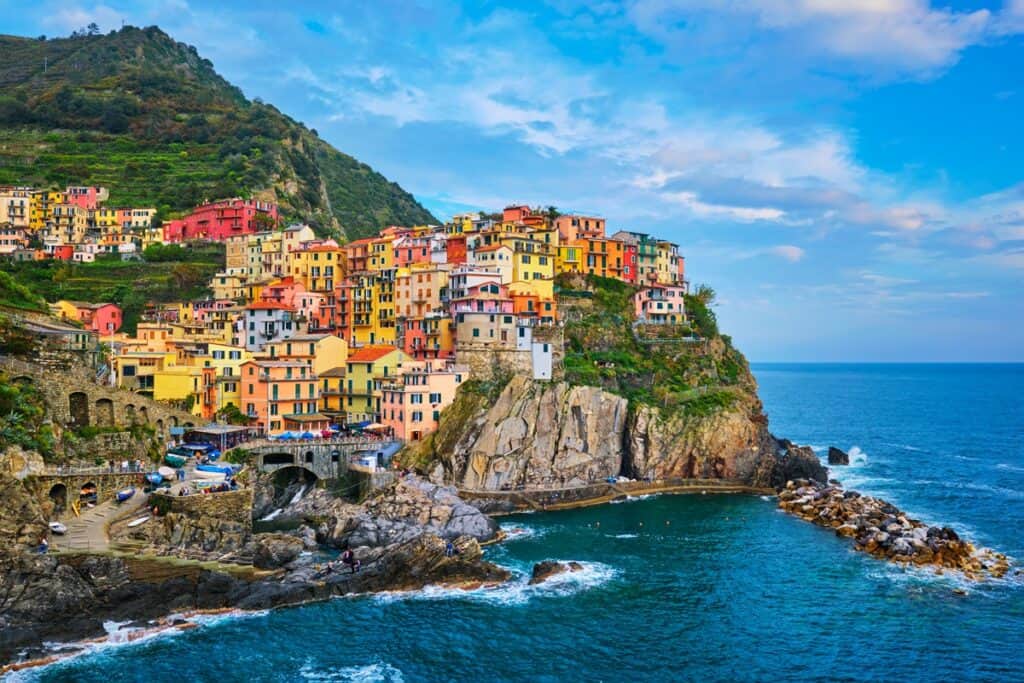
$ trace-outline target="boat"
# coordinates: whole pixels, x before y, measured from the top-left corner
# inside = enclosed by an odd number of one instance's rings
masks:
[[[204,464],[195,466],[197,475],[201,472],[218,473],[224,476],[234,475],[235,471],[231,466],[221,466],[215,465]]]
[[[164,461],[167,465],[177,468],[184,466],[189,457],[168,452],[165,456]]]
[[[129,528],[133,528],[139,526],[144,523],[151,519],[149,515],[136,519],[128,523],[127,526]]]
[[[116,498],[118,503],[122,503],[126,501],[136,494],[136,490],[133,486],[117,491]]]
[[[162,474],[158,472],[152,472],[145,475],[145,480],[154,485],[158,485],[162,482],[164,478]]]
[[[67,527],[63,524],[57,521],[51,521],[48,526],[51,532],[57,535],[64,535],[67,531]]]
[[[165,466],[160,466],[157,471],[165,480],[173,480],[176,476],[176,471],[174,468]]]
[[[220,481],[224,480],[226,476],[224,472],[220,471],[206,471],[197,469],[193,474],[194,477],[198,479],[213,480]]]

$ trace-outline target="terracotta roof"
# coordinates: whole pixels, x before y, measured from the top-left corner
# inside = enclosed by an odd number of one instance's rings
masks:
[[[477,248],[473,250],[475,253],[488,252],[503,248],[512,249],[506,245],[500,244],[494,244],[485,247]]]
[[[348,356],[348,362],[373,362],[397,350],[397,347],[389,345],[376,345],[374,346],[367,346],[360,348]]]
[[[268,302],[258,302],[246,306],[245,309],[260,310],[282,310],[295,311],[294,307],[283,304]]]

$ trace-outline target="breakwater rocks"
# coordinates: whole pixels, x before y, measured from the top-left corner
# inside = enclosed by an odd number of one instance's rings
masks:
[[[1009,570],[1009,561],[1005,555],[988,549],[979,549],[948,527],[930,526],[910,517],[889,502],[841,488],[838,484],[825,485],[805,479],[788,481],[778,495],[780,508],[815,524],[834,529],[837,535],[853,539],[855,549],[895,562],[954,570],[973,580],[1003,577]]]

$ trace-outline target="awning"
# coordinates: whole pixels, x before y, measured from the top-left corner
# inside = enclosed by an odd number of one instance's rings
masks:
[[[379,431],[386,430],[387,426],[383,424],[379,423],[372,423],[365,426],[364,429],[368,431]]]
[[[351,424],[348,425],[349,428],[360,429],[364,429],[374,423],[368,420]]]

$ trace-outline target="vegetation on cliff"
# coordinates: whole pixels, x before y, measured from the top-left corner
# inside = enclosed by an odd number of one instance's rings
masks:
[[[746,360],[732,345],[730,338],[719,335],[712,307],[714,292],[702,286],[686,298],[689,326],[669,326],[655,330],[637,327],[631,299],[637,288],[621,281],[593,276],[560,277],[559,311],[565,322],[565,379],[572,384],[597,386],[630,399],[632,403],[695,415],[706,415],[733,406],[739,398],[756,391]]]
[[[110,205],[157,206],[163,219],[209,199],[252,194],[279,202],[286,219],[302,219],[325,232],[342,232],[352,238],[369,235],[390,224],[410,225],[437,222],[410,194],[361,162],[334,149],[313,131],[259,100],[250,101],[191,46],[175,41],[157,27],[127,27],[115,32],[47,40],[0,35],[0,184],[28,184],[59,187],[69,184],[95,184],[110,188]]]
[[[36,451],[46,458],[53,455],[55,444],[53,433],[47,421],[47,413],[45,404],[41,395],[30,383],[12,382],[6,374],[0,373],[0,451],[4,451],[8,446],[16,445],[28,450]]]

